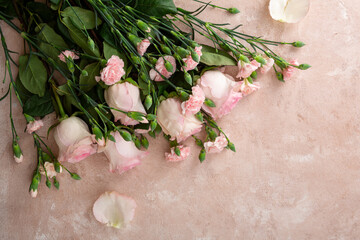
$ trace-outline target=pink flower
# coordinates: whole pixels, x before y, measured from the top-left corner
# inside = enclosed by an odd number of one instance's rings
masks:
[[[149,39],[144,39],[139,43],[137,45],[137,50],[140,55],[143,56],[147,50],[147,49],[151,44]]]
[[[223,73],[219,71],[206,71],[198,81],[198,85],[201,87],[205,94],[206,98],[211,99],[215,103],[216,107],[209,107],[204,104],[202,108],[211,115],[214,119],[218,119],[227,114],[234,108],[238,101],[242,98],[242,94],[239,90],[241,83],[237,82],[230,76]]]
[[[141,163],[140,160],[148,153],[137,149],[133,141],[126,141],[121,137],[120,133],[116,131],[110,134],[115,138],[116,142],[108,141],[104,152],[106,156],[110,162],[110,172],[116,172],[120,174],[133,168]]]
[[[14,154],[14,159],[16,163],[21,163],[23,160],[23,154],[21,154],[20,157],[18,157],[15,155]]]
[[[67,50],[64,51],[59,54],[59,56],[58,56],[61,61],[66,63],[66,58],[70,58],[74,60],[79,59],[79,57],[75,52]]]
[[[198,64],[198,62],[194,61],[190,54],[188,57],[183,59],[184,63],[185,63],[185,67],[184,67],[183,71],[188,71],[192,70],[196,68]],[[195,51],[199,56],[200,58],[202,55],[202,46],[198,47],[195,47]]]
[[[241,83],[240,90],[243,95],[244,96],[248,95],[256,91],[260,88],[260,84],[258,82],[254,82],[252,85],[248,80],[245,79],[245,81],[241,81]]]
[[[138,112],[146,114],[145,109],[141,101],[139,87],[135,86],[128,82],[123,82],[125,83],[116,84],[108,88],[105,92],[105,99],[108,105],[113,108],[126,112]],[[140,123],[138,121],[128,117],[126,114],[115,110],[111,110],[111,111],[115,118],[115,122],[120,120],[122,124],[127,125],[135,125]],[[146,123],[148,122],[145,118],[142,122]]]
[[[270,70],[273,66],[274,62],[274,59],[270,58],[266,58],[265,61],[266,59],[266,64],[260,67],[260,71],[263,75],[264,74]]]
[[[190,114],[186,115],[182,113],[181,104],[180,99],[170,98],[161,102],[158,108],[157,115],[157,122],[161,125],[162,129],[165,134],[170,135],[172,140],[177,139],[178,143],[184,140],[188,137],[201,131],[202,124],[195,116]]]
[[[46,170],[46,173],[49,178],[51,178],[56,177],[57,173],[55,170],[54,164],[49,162],[45,162],[44,166],[43,168],[41,165],[40,170],[40,174],[45,175],[45,171]],[[60,165],[60,173],[62,172],[62,168]],[[45,167],[45,169],[44,171],[44,167]]]
[[[185,147],[182,145],[178,146],[178,147],[180,151],[180,156],[178,156],[175,152],[175,147],[172,147],[170,153],[165,153],[165,157],[167,161],[174,162],[182,161],[188,158],[188,157],[190,153],[190,147]]]
[[[100,76],[101,77],[95,77],[96,81],[100,81],[101,80],[107,85],[112,85],[120,81],[121,79],[125,74],[124,65],[124,61],[114,54],[107,62],[106,67],[102,69]]]
[[[30,194],[32,198],[36,198],[38,193],[38,192],[37,188],[36,190],[31,189],[30,192]]]
[[[283,77],[284,81],[286,81],[290,79],[297,69],[296,68],[292,66],[288,66],[287,68],[283,69]],[[291,60],[289,63],[296,66],[299,66],[299,64],[297,60]]]
[[[255,60],[254,60],[249,63],[246,63],[242,61],[239,61],[238,64],[239,71],[236,77],[237,78],[248,78],[252,73],[253,72],[257,70],[261,65],[260,63],[259,63]]]
[[[201,108],[205,100],[205,95],[202,89],[197,85],[197,86],[192,87],[192,93],[187,101],[183,102],[181,105],[183,114],[195,114],[200,111]]]
[[[164,81],[163,77],[168,78],[170,78],[172,74],[176,71],[176,61],[174,57],[170,56],[166,56],[164,57],[160,57],[157,61],[155,68],[157,70],[151,69],[149,73],[151,79],[155,81]],[[165,60],[169,61],[173,67],[173,71],[171,72],[167,71],[166,67],[165,66]]]
[[[96,142],[93,141],[93,137],[90,133],[88,127],[84,121],[77,117],[71,117],[64,120],[55,128],[54,135],[55,140],[59,148],[59,155],[58,160],[61,162],[68,162],[75,163],[80,161],[93,154],[97,152],[97,147]]]
[[[132,221],[135,215],[136,203],[133,199],[125,195],[121,195],[113,190],[112,192],[106,192],[99,197],[95,202],[93,206],[93,213],[97,221],[98,221],[110,227],[119,228],[124,227]]]
[[[41,120],[34,120],[36,121],[31,121],[27,124],[26,131],[28,134],[32,134],[34,132],[38,130],[42,127],[44,126],[43,121]]]
[[[220,136],[216,137],[216,138],[214,142],[209,141],[204,143],[204,147],[206,152],[209,153],[218,153],[222,151],[228,144],[228,142],[224,135],[221,134]]]

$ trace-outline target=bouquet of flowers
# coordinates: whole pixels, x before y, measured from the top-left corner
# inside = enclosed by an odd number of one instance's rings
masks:
[[[37,152],[37,164],[30,186],[31,196],[36,197],[39,183],[44,175],[46,186],[60,188],[56,174],[66,170],[73,179],[79,180],[80,176],[66,168],[66,162],[76,163],[95,153],[105,152],[110,164],[110,171],[120,174],[137,166],[145,155],[149,144],[147,135],[154,138],[162,133],[169,143],[169,152],[164,154],[167,161],[181,161],[189,156],[190,148],[184,145],[184,139],[192,138],[199,147],[199,161],[204,161],[207,154],[220,152],[225,148],[235,151],[235,147],[216,121],[231,111],[240,99],[257,90],[261,86],[256,80],[258,73],[264,74],[272,69],[279,81],[287,81],[297,69],[305,70],[309,68],[309,64],[300,64],[295,60],[285,60],[270,48],[277,45],[304,46],[302,42],[277,42],[250,35],[237,30],[241,25],[231,28],[222,23],[212,23],[199,19],[198,15],[209,7],[215,7],[234,15],[240,12],[235,8],[225,8],[196,0],[203,5],[192,11],[176,7],[172,0],[51,0],[44,3],[22,0],[0,0],[0,19],[20,34],[24,42],[25,50],[16,62],[14,52],[8,49],[4,34],[0,27],[0,34],[6,60],[5,64],[10,80],[7,92],[0,100],[6,97],[17,98],[22,108],[27,124],[26,131],[32,135]],[[36,131],[44,125],[41,118],[55,111],[59,120],[47,130],[53,131],[55,140],[59,148],[59,154],[55,155],[46,142],[46,137],[38,135]],[[19,163],[24,159],[11,110],[10,117],[13,147],[15,161]],[[235,78],[224,73],[224,66],[238,66],[238,73]],[[213,44],[209,46],[195,41],[197,35],[207,38]],[[13,76],[11,64],[19,68],[18,77]],[[205,130],[205,137],[201,138],[196,134]],[[20,24],[13,22],[14,17],[18,19]],[[108,193],[107,198],[115,194]]]

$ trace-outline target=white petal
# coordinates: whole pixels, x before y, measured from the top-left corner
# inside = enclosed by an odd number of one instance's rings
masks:
[[[100,222],[112,227],[118,228],[122,227],[126,225],[134,218],[136,206],[136,202],[131,198],[120,194],[114,191],[110,192],[106,192],[99,197],[96,201],[93,206],[93,213],[96,219]]]
[[[294,23],[298,22],[304,18],[307,14],[309,10],[310,4],[310,0],[270,0],[269,7],[270,14],[273,19],[278,21],[290,23]]]

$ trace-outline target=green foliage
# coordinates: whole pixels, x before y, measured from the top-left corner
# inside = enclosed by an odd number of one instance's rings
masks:
[[[86,70],[88,74],[87,76],[81,75],[80,74],[79,86],[80,84],[80,89],[86,92],[92,89],[97,83],[95,79],[95,77],[100,75],[100,69],[101,65],[100,62],[96,62],[88,65],[84,68],[85,72]]]
[[[93,11],[84,9],[79,7],[67,7],[61,14],[63,18],[67,17],[71,20],[72,24],[81,30],[85,28],[86,29],[93,29],[98,26],[102,23],[101,19],[97,18],[96,17],[95,13]]]
[[[161,17],[167,14],[172,14],[177,12],[177,9],[173,1],[173,0],[134,0],[131,2],[136,2],[134,7],[138,10],[143,12],[151,16],[160,17]]]
[[[202,54],[203,54],[200,59],[200,62],[210,66],[221,66],[228,65],[235,66],[237,63],[235,59],[229,54],[226,52],[222,50],[216,49],[212,47],[206,45],[202,45]]]
[[[29,98],[24,104],[23,111],[23,113],[30,115],[34,117],[42,117],[53,112],[54,111],[54,107],[53,107],[51,95],[49,91],[46,91],[43,97],[39,97],[38,95],[34,95]]]

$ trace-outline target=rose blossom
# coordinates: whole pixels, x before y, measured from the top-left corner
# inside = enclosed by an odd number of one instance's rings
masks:
[[[194,61],[191,55],[191,53],[188,57],[183,59],[184,63],[185,63],[185,67],[184,67],[183,71],[188,71],[192,70],[196,68],[198,64],[198,62]],[[200,58],[202,55],[202,46],[198,47],[195,47],[195,51],[199,56]]]
[[[202,108],[211,115],[214,119],[218,119],[227,114],[233,109],[238,101],[242,98],[242,94],[239,90],[241,83],[237,82],[230,76],[219,71],[212,71],[206,71],[198,81],[198,85],[201,87],[205,94],[206,98],[211,99],[215,103],[216,107],[209,107],[204,104]]]
[[[71,58],[73,60],[79,59],[79,57],[75,52],[67,50],[63,51],[58,55],[60,56],[58,56],[61,61],[66,63],[66,58]]]
[[[170,78],[172,74],[176,71],[176,61],[174,57],[170,56],[166,56],[164,57],[160,57],[157,61],[155,68],[157,70],[151,69],[149,73],[151,79],[155,81],[164,81],[163,77],[160,75],[162,75],[166,78]],[[166,67],[165,66],[165,60],[169,61],[173,67],[173,71],[171,72],[167,71]]]
[[[274,59],[272,58],[265,58],[266,62],[266,64],[260,67],[260,71],[263,75],[264,74],[270,70],[273,66],[274,62]]]
[[[165,157],[167,161],[174,162],[182,161],[186,159],[187,159],[190,154],[190,147],[185,147],[182,145],[181,145],[177,147],[180,151],[180,156],[178,156],[175,152],[175,147],[172,147],[170,153],[165,153]]]
[[[125,74],[124,65],[124,61],[117,56],[116,55],[112,55],[112,56],[107,62],[106,67],[102,69],[100,76],[101,77],[95,77],[96,81],[100,81],[101,80],[107,85],[112,85],[116,83],[121,80],[121,79]]]
[[[177,139],[178,143],[184,140],[188,137],[192,135],[201,131],[202,124],[194,115],[190,114],[186,115],[182,113],[181,104],[180,99],[170,98],[161,102],[158,108],[157,115],[157,122],[161,125],[162,129],[165,134],[170,135],[172,140]]]
[[[116,84],[108,88],[105,92],[105,99],[108,105],[113,108],[118,109],[125,112],[138,112],[146,114],[146,112],[140,98],[140,91],[138,87],[128,82],[123,82],[125,83]],[[129,117],[124,113],[115,110],[111,110],[112,114],[113,114],[116,121],[120,120],[122,124],[127,125],[135,125],[139,123],[138,121],[133,119]],[[142,122],[146,123],[148,122],[145,118]]]
[[[40,170],[40,174],[45,175],[45,171],[46,170],[46,173],[49,178],[51,178],[56,177],[57,173],[55,169],[54,164],[49,162],[45,162],[45,163],[43,168],[41,165]],[[60,165],[60,173],[62,172],[62,168]],[[46,168],[45,169],[44,171],[44,167]]]
[[[142,56],[144,55],[147,50],[147,49],[151,44],[149,39],[144,39],[139,43],[137,45],[137,52]]]
[[[206,152],[209,153],[218,153],[222,151],[228,144],[228,142],[224,135],[222,134],[216,138],[214,142],[209,141],[204,143],[204,147]]]
[[[28,134],[32,134],[34,132],[38,130],[42,127],[44,126],[43,121],[41,120],[34,120],[36,121],[31,121],[27,124],[26,131]]]
[[[69,117],[61,122],[55,129],[54,133],[54,137],[57,144],[59,148],[59,155],[58,160],[61,162],[67,161],[68,162],[75,163],[80,161],[93,154],[97,152],[97,147],[96,142],[93,141],[93,137],[90,133],[88,127],[84,121],[77,117]]]
[[[124,172],[133,168],[141,163],[140,160],[148,153],[137,149],[133,141],[126,141],[121,137],[120,133],[116,131],[110,134],[115,138],[116,142],[108,141],[104,152],[106,156],[110,162],[110,172],[117,172],[120,174]]]
[[[260,63],[259,63],[255,60],[254,60],[249,63],[246,63],[242,61],[239,61],[238,64],[239,71],[236,77],[237,78],[248,78],[252,73],[253,72],[257,70],[261,65]]]
[[[181,105],[183,114],[195,114],[200,111],[201,108],[205,100],[205,95],[202,89],[197,85],[197,86],[192,87],[192,93],[187,101],[183,102]]]
[[[286,81],[290,79],[297,69],[296,68],[292,66],[288,66],[287,68],[283,69],[283,77],[284,81]],[[297,60],[291,60],[289,63],[296,66],[299,66],[299,64]]]
[[[260,90],[260,84],[258,82],[254,82],[252,85],[248,80],[244,80],[246,81],[241,81],[241,83],[240,90],[243,95],[244,96],[248,95],[258,90],[259,88]]]

